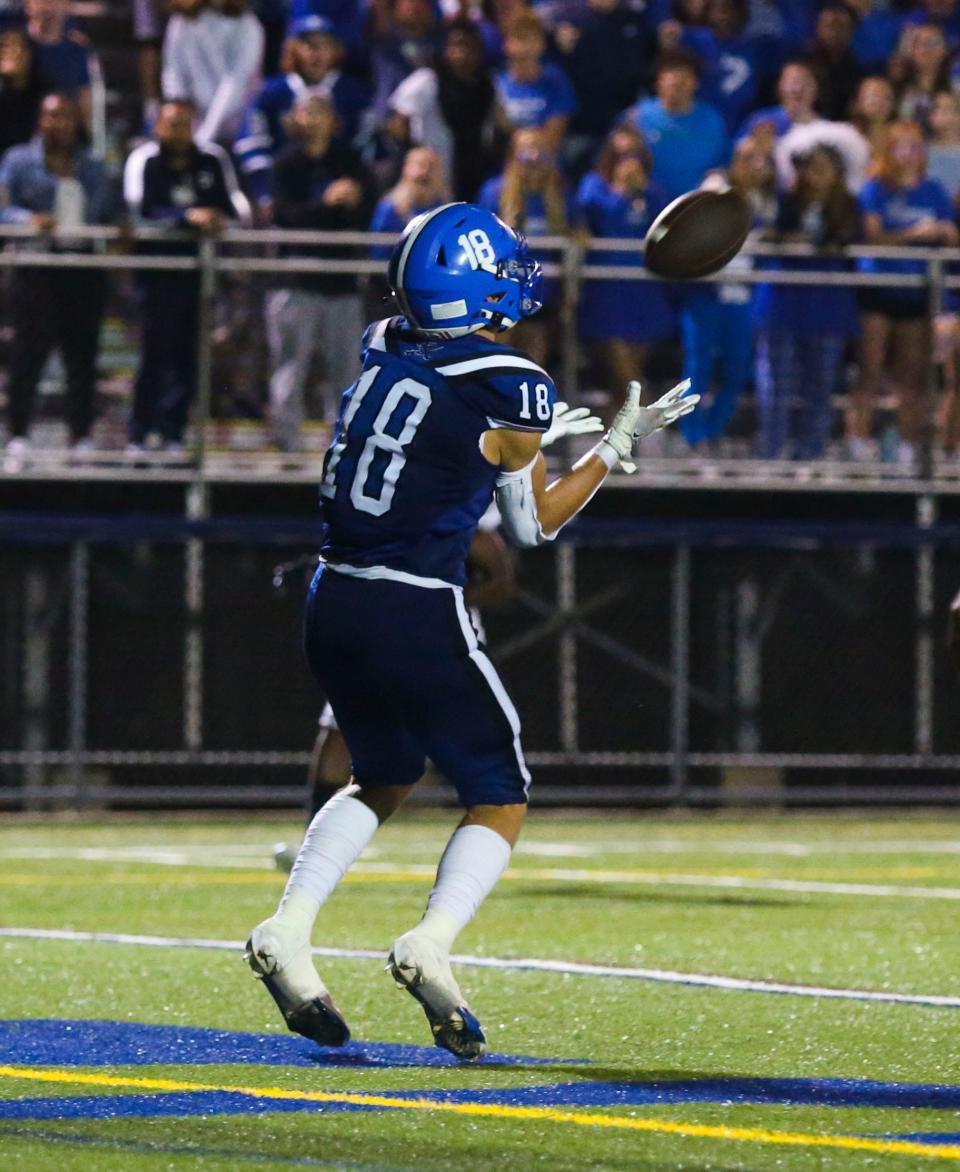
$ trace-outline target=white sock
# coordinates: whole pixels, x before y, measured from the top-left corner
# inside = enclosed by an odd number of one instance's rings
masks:
[[[447,953],[450,949],[457,935],[469,923],[508,865],[512,848],[501,835],[486,826],[468,825],[457,829],[452,836],[439,863],[436,881],[428,900],[427,910],[412,934],[428,938]]]
[[[371,839],[379,824],[377,817],[368,806],[353,796],[358,787],[349,787],[339,792],[324,805],[311,822],[291,872],[276,918],[299,928],[309,935],[319,909]]]

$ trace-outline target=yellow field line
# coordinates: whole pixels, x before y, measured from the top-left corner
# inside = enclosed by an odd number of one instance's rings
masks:
[[[515,1120],[530,1120],[697,1138],[788,1146],[830,1148],[956,1161],[960,1161],[960,1144],[924,1144],[903,1140],[779,1131],[739,1127],[680,1123],[668,1120],[629,1117],[591,1112],[568,1111],[545,1107],[524,1107],[485,1103],[453,1102],[403,1098],[391,1095],[345,1092],[302,1091],[292,1089],[207,1084],[160,1078],[116,1076],[74,1071],[0,1065],[0,1078],[52,1083],[162,1092],[230,1092],[257,1099],[342,1104],[412,1111],[422,1111]]]

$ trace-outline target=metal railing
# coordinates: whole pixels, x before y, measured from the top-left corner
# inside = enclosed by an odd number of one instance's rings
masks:
[[[211,409],[212,332],[220,283],[225,274],[276,277],[315,274],[383,275],[384,261],[356,254],[396,243],[394,234],[289,230],[230,230],[215,238],[156,229],[74,228],[40,237],[30,227],[0,225],[0,268],[93,268],[118,272],[191,272],[198,275],[200,291],[197,327],[198,368],[189,469],[171,467],[160,460],[131,470],[111,451],[99,454],[82,468],[64,468],[61,456],[37,453],[26,476],[141,479],[148,476],[203,483],[209,479],[257,477],[259,464],[263,475],[294,481],[303,474],[287,460],[282,466],[267,453],[237,469],[208,461],[207,440]],[[765,483],[767,478],[796,489],[831,487],[882,491],[911,481],[912,491],[921,491],[935,478],[945,492],[960,490],[960,466],[935,463],[933,441],[933,413],[939,386],[939,368],[931,351],[928,366],[928,426],[916,469],[903,469],[825,460],[802,465],[794,461],[761,461],[750,457],[723,460],[719,467],[691,453],[688,459],[645,460],[636,483],[692,485],[702,480],[708,489]],[[946,290],[960,288],[960,249],[897,247],[850,247],[842,253],[852,262],[862,259],[892,259],[922,262],[924,273],[817,272],[760,268],[725,271],[703,280],[707,284],[817,286],[925,290],[931,316],[941,312]],[[656,279],[640,266],[590,263],[592,252],[639,254],[638,240],[542,237],[530,241],[535,251],[545,258],[546,276],[559,279],[564,290],[560,308],[558,387],[567,398],[577,398],[582,356],[576,328],[576,307],[585,281],[627,280],[642,282]],[[815,258],[825,255],[805,245],[775,245],[750,242],[743,252],[761,262],[778,258]],[[144,255],[133,251],[138,243],[191,243],[194,255]],[[290,249],[318,247],[347,254],[322,256],[290,255]]]
[[[27,470],[21,478],[130,480],[183,486],[183,515],[145,521],[138,537],[96,517],[48,517],[0,511],[0,549],[22,551],[28,542],[48,541],[64,550],[66,583],[66,735],[61,748],[35,730],[16,748],[0,741],[0,775],[18,780],[0,783],[0,801],[32,808],[102,803],[285,804],[295,801],[300,787],[256,784],[135,786],[99,781],[96,771],[144,768],[291,768],[306,765],[307,751],[210,748],[206,731],[206,565],[210,541],[255,545],[310,542],[291,522],[284,538],[235,520],[227,536],[211,503],[211,489],[224,482],[315,482],[317,468],[281,469],[265,457],[223,466],[208,449],[206,425],[211,415],[211,333],[219,286],[223,274],[383,273],[383,261],[356,256],[287,256],[293,247],[361,249],[395,242],[392,235],[232,230],[216,240],[142,229],[136,241],[193,241],[195,256],[132,255],[130,234],[113,229],[72,229],[44,241],[26,229],[2,228],[9,246],[0,253],[0,266],[194,272],[200,279],[198,387],[193,416],[191,459],[186,466],[129,467],[109,455],[93,466],[68,468],[54,460]],[[637,477],[611,477],[617,489],[721,490],[750,488],[800,492],[896,493],[912,500],[913,519],[902,531],[850,529],[844,538],[851,552],[897,547],[914,559],[909,613],[912,648],[912,736],[901,752],[765,752],[745,734],[728,747],[704,747],[691,730],[691,714],[718,701],[693,680],[692,609],[700,584],[695,555],[706,538],[686,521],[664,527],[652,544],[672,550],[669,573],[669,650],[661,661],[635,653],[590,618],[594,601],[580,583],[580,564],[598,544],[644,545],[652,540],[642,527],[615,537],[598,526],[571,528],[552,555],[553,601],[531,594],[524,601],[530,620],[560,641],[555,696],[558,718],[557,744],[530,753],[532,764],[544,768],[665,770],[665,784],[566,784],[552,795],[574,801],[718,802],[718,785],[699,782],[704,770],[794,770],[926,772],[923,786],[805,785],[790,789],[795,801],[900,800],[960,801],[953,779],[960,755],[939,749],[935,713],[937,556],[960,545],[960,536],[938,520],[944,501],[960,493],[960,468],[936,465],[929,440],[917,469],[820,465],[804,476],[792,461],[731,461],[706,473],[699,459],[647,461]],[[89,747],[91,553],[102,543],[174,542],[182,549],[181,736],[177,747],[143,749]],[[668,691],[668,736],[657,748],[590,749],[581,736],[586,704],[580,651],[585,647],[600,649],[624,674]],[[941,310],[945,289],[960,287],[949,268],[960,265],[960,250],[909,248],[852,248],[847,256],[921,261],[923,274],[818,273],[768,270],[724,272],[711,280],[733,283],[835,284],[925,289],[931,314]],[[652,280],[642,268],[590,264],[590,251],[637,253],[637,241],[545,239],[532,241],[535,251],[554,256],[545,269],[565,286],[560,388],[575,398],[580,357],[572,315],[584,280]],[[53,652],[36,626],[50,605],[49,583],[26,567],[20,589],[35,624],[21,646],[22,678],[36,681]],[[816,551],[830,547],[831,537],[823,524],[802,533],[786,525],[780,542],[746,523],[742,531],[727,528],[726,547]],[[754,245],[754,257],[817,257],[810,247]],[[784,789],[760,785],[737,789],[739,800],[783,801]],[[745,711],[757,682],[747,661],[737,682]],[[932,409],[939,376],[931,354],[928,392]],[[750,590],[744,589],[742,629],[751,628]],[[56,251],[81,240],[90,252]]]

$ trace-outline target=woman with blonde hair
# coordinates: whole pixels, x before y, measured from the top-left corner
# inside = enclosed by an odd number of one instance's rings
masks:
[[[892,382],[898,392],[900,441],[896,462],[911,465],[924,428],[926,372],[932,342],[926,292],[923,288],[871,287],[860,290],[861,329],[860,376],[851,397],[847,418],[848,445],[853,459],[872,459],[870,433],[875,404],[889,356]],[[927,176],[926,147],[920,127],[911,121],[898,121],[891,125],[887,142],[870,179],[858,195],[864,218],[864,237],[867,244],[918,246],[955,245],[958,239],[954,205],[943,185]],[[859,266],[861,271],[879,274],[923,274],[925,262],[893,259],[863,259]]]
[[[567,236],[571,234],[571,202],[556,156],[549,147],[547,136],[542,128],[529,127],[515,131],[512,136],[506,164],[501,175],[487,181],[481,189],[477,199],[479,205],[495,213],[511,227],[520,230],[528,237],[549,236]],[[514,345],[529,352],[535,362],[543,366],[550,360],[551,338],[555,335],[558,297],[557,282],[547,281],[544,288],[544,309],[534,318],[525,319],[516,328]]]

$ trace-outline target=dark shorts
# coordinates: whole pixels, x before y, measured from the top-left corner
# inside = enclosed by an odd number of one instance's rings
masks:
[[[860,312],[883,315],[897,321],[909,321],[923,319],[930,313],[926,298],[905,297],[881,289],[861,288],[858,294]]]
[[[326,694],[351,755],[355,781],[369,787],[413,784],[422,776],[428,756],[453,785],[463,806],[526,803],[529,777],[521,749],[519,718],[491,662],[479,644],[459,588],[442,584],[432,588],[390,579],[358,578],[321,566],[310,587],[305,614],[305,648],[311,671]]]

